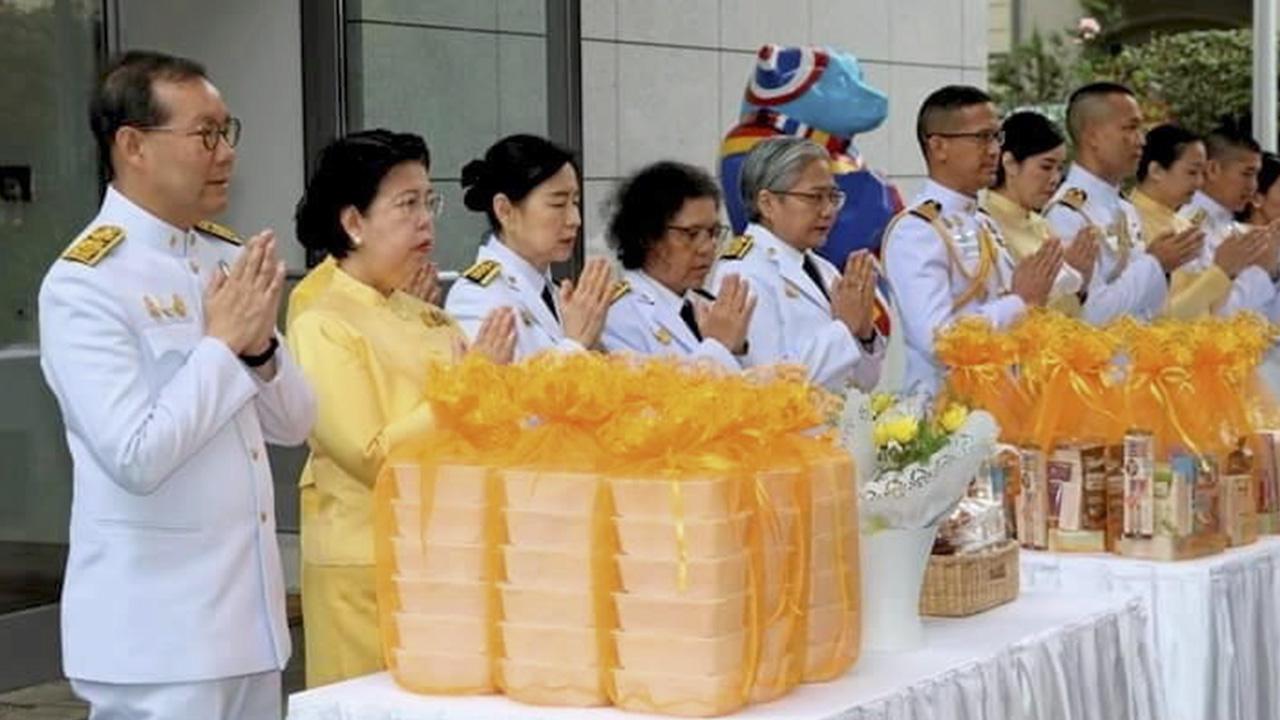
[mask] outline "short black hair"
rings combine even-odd
[[[1051,151],[1065,144],[1065,138],[1054,122],[1040,113],[1031,111],[1021,111],[1009,115],[1002,123],[1004,141],[1001,147],[1001,154],[1010,153],[1019,164],[1030,157]],[[1003,163],[998,163],[995,184],[995,188],[1003,187],[1006,181]]]
[[[1164,124],[1154,128],[1148,132],[1137,171],[1137,178],[1140,183],[1149,175],[1151,163],[1155,163],[1162,168],[1169,169],[1183,154],[1188,147],[1194,143],[1204,141],[1200,136],[1175,124]]]
[[[927,161],[927,140],[929,135],[938,132],[937,124],[940,118],[956,111],[976,105],[993,102],[991,96],[979,88],[966,85],[947,85],[931,93],[923,102],[918,113],[916,127],[916,136],[922,152]]]
[[[405,162],[418,162],[430,170],[430,152],[423,138],[417,134],[392,132],[383,128],[353,133],[332,142],[322,150],[314,172],[295,210],[295,229],[298,240],[306,248],[327,253],[336,258],[343,258],[355,247],[341,223],[341,212],[348,207],[354,207],[363,214],[376,197],[381,182],[392,169]]]
[[[461,185],[465,189],[464,204],[469,210],[486,213],[492,232],[500,232],[500,223],[493,208],[493,200],[499,194],[505,195],[512,203],[519,203],[541,184],[569,165],[581,176],[578,165],[572,152],[545,138],[527,134],[518,134],[502,138],[489,148],[483,158],[470,161],[461,169]]]
[[[1071,93],[1068,99],[1066,115],[1068,133],[1073,143],[1078,145],[1082,137],[1085,122],[1092,108],[1097,100],[1113,95],[1122,95],[1132,97],[1136,97],[1133,91],[1125,85],[1107,81],[1085,84]]]
[[[1262,147],[1250,134],[1243,123],[1225,120],[1206,135],[1205,142],[1209,159],[1220,160],[1230,153],[1243,151],[1247,153],[1262,154]]]
[[[208,77],[205,68],[197,61],[153,51],[131,50],[115,56],[108,64],[95,88],[89,107],[89,124],[95,138],[102,167],[109,181],[114,177],[111,154],[117,131],[125,126],[146,127],[163,125],[169,120],[168,110],[156,100],[153,84],[159,80],[177,82]]]
[[[627,269],[638,269],[643,267],[650,251],[666,233],[668,226],[689,199],[711,198],[720,203],[720,192],[716,182],[709,173],[692,165],[671,161],[662,161],[644,167],[622,183],[612,201],[613,211],[608,230],[608,243],[615,251],[622,266]]]

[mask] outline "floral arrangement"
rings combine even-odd
[[[846,398],[839,422],[839,436],[858,466],[860,482],[860,511],[863,531],[890,528],[922,528],[936,525],[957,505],[984,459],[990,455],[1000,430],[990,413],[970,410],[962,404],[951,402],[935,407],[926,396],[867,395],[853,389]]]

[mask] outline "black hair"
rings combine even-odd
[[[493,200],[500,193],[517,205],[540,185],[560,171],[567,164],[581,175],[578,164],[570,151],[545,138],[527,134],[518,134],[503,138],[489,148],[483,158],[470,161],[461,169],[461,185],[465,189],[464,204],[469,210],[486,213],[493,233],[499,233],[501,226],[493,207]]]
[[[1142,182],[1149,176],[1151,162],[1167,170],[1181,157],[1188,147],[1197,142],[1203,142],[1202,138],[1189,130],[1173,124],[1164,124],[1152,129],[1148,132],[1137,171],[1137,181]]]
[[[1261,166],[1257,181],[1257,193],[1265,196],[1280,177],[1280,155],[1270,152],[1263,152]],[[1236,220],[1243,222],[1250,222],[1254,209],[1252,202],[1236,215]]]
[[[671,161],[661,161],[645,167],[623,182],[612,199],[613,213],[608,228],[608,241],[625,269],[641,269],[650,251],[666,233],[669,224],[681,210],[687,200],[711,198],[720,203],[720,192],[716,181],[705,171],[692,165]]]
[[[422,137],[411,133],[397,133],[382,128],[353,133],[332,142],[322,150],[314,172],[295,210],[295,230],[299,242],[308,249],[325,252],[336,258],[344,258],[355,246],[341,223],[341,212],[348,207],[353,207],[363,214],[374,200],[383,179],[395,167],[406,162],[418,162],[430,170],[430,152]]]
[[[1065,138],[1059,129],[1050,119],[1039,113],[1030,111],[1021,111],[1009,115],[1002,124],[1004,139],[1001,149],[1001,159],[1005,153],[1010,153],[1019,164],[1030,157],[1051,151],[1065,144]],[[1005,185],[1006,180],[1003,162],[997,164],[995,187],[999,188]]]
[[[1072,92],[1068,98],[1066,115],[1067,121],[1067,129],[1073,144],[1079,144],[1083,133],[1085,118],[1084,109],[1090,101],[1117,94],[1131,97],[1135,97],[1134,92],[1126,86],[1118,83],[1103,81],[1085,85]]]
[[[114,177],[111,154],[117,132],[122,127],[151,127],[164,125],[169,119],[169,109],[162,106],[155,97],[153,84],[159,80],[177,82],[208,77],[205,68],[197,61],[153,51],[133,50],[115,56],[100,77],[90,101],[89,124],[95,138],[102,167],[108,180]]]
[[[922,103],[917,117],[916,130],[917,139],[922,152],[927,159],[927,140],[929,135],[938,131],[936,126],[940,117],[971,106],[992,102],[990,95],[976,87],[964,85],[947,85],[931,93]]]
[[[1248,130],[1242,123],[1225,120],[1206,135],[1205,141],[1208,158],[1221,160],[1224,156],[1232,152],[1239,151],[1258,154],[1262,152],[1261,146],[1250,134]]]

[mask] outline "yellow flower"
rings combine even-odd
[[[870,405],[873,416],[878,417],[881,415],[893,405],[894,400],[893,396],[887,393],[877,393],[872,396]]]
[[[878,448],[886,445],[889,441],[889,437],[885,423],[876,423],[874,427],[874,443]]]
[[[885,432],[889,440],[905,445],[915,439],[918,433],[918,422],[916,418],[908,416],[900,416],[884,422]]]
[[[949,433],[954,433],[963,425],[966,420],[969,413],[967,409],[963,405],[957,404],[951,404],[940,416],[939,423],[943,430]]]

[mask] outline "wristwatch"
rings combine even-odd
[[[250,368],[257,368],[269,362],[274,356],[279,346],[278,340],[275,336],[271,336],[267,349],[260,354],[252,355],[242,354],[238,356],[240,360]]]

